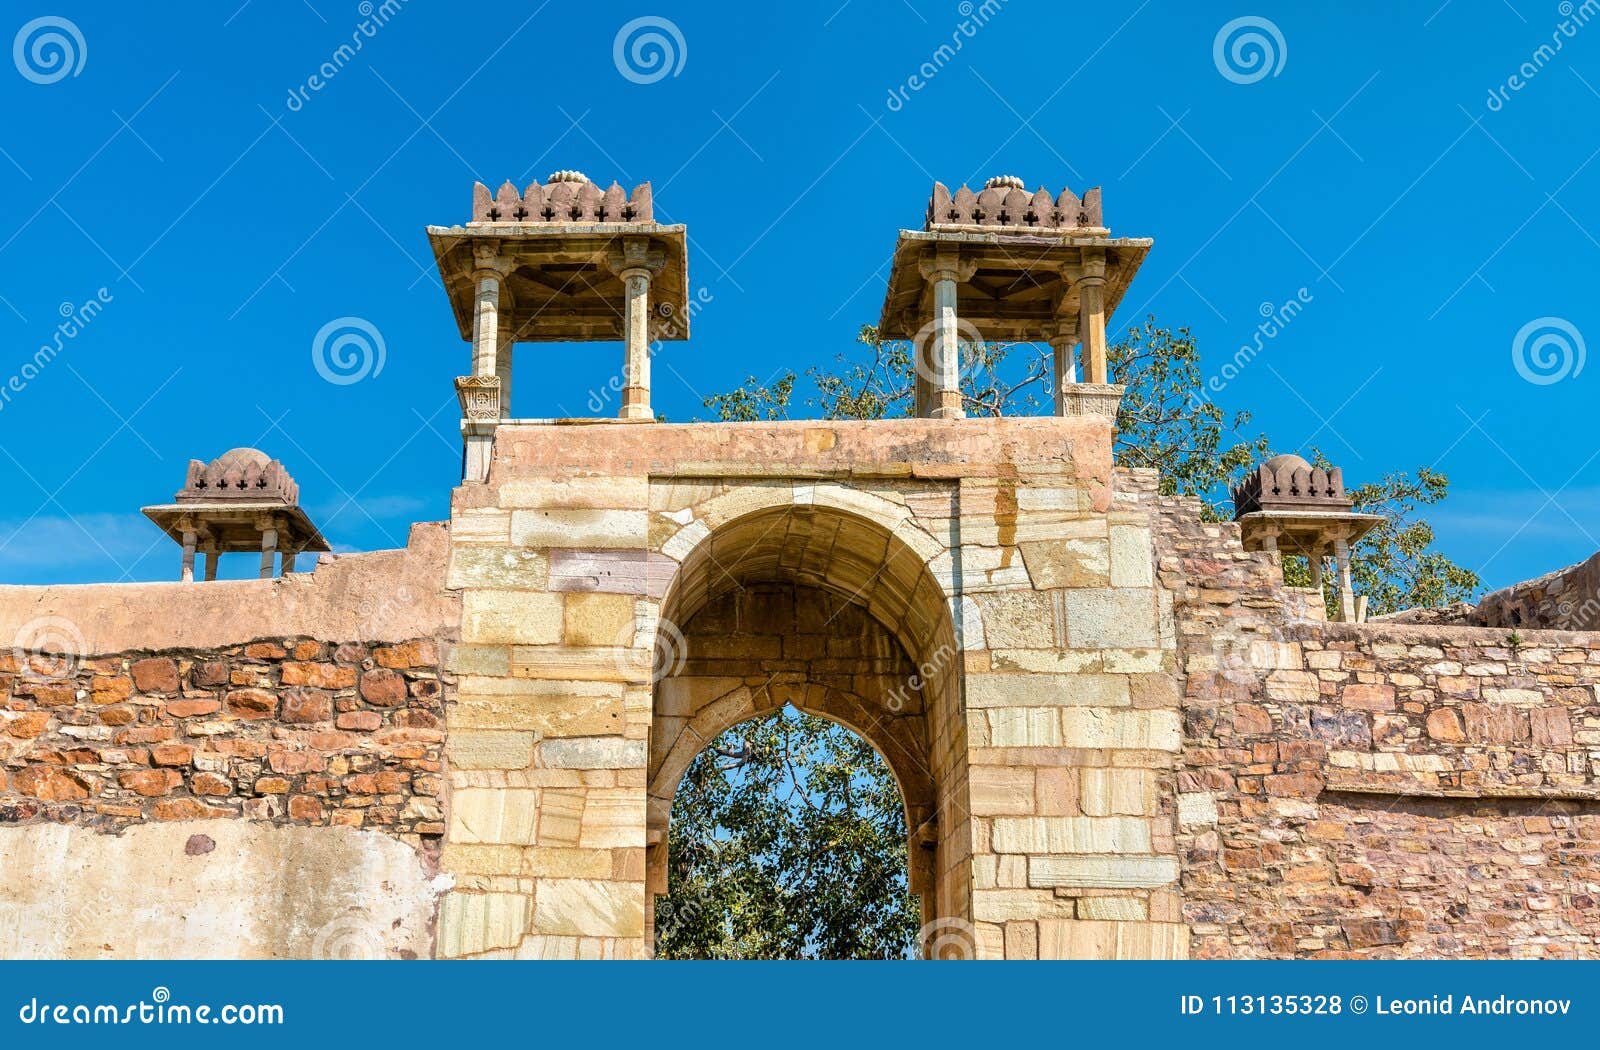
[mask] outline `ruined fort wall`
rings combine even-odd
[[[265,957],[351,954],[431,954],[442,809],[445,661],[457,630],[456,601],[443,591],[445,540],[442,526],[419,526],[406,550],[349,556],[282,580],[0,589],[0,637],[16,639],[18,648],[0,650],[0,955]]]
[[[1187,673],[1183,759],[1178,772],[1178,845],[1193,954],[1200,957],[1592,957],[1600,954],[1600,904],[1593,890],[1600,847],[1600,636],[1570,632],[1511,632],[1498,628],[1325,623],[1295,615],[1296,594],[1281,587],[1273,555],[1244,553],[1232,524],[1203,524],[1189,501],[1166,500],[1159,548],[1162,579],[1174,591],[1181,661]]]

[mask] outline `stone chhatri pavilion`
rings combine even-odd
[[[1206,522],[1195,500],[1163,496],[1155,472],[1113,466],[1116,387],[1106,371],[1106,325],[1151,242],[1110,237],[1097,192],[1027,192],[1016,178],[932,194],[923,229],[898,235],[881,329],[917,344],[919,387],[911,419],[657,424],[649,402],[651,344],[689,336],[685,227],[656,224],[648,183],[626,193],[565,171],[521,191],[478,187],[466,225],[428,228],[460,336],[473,348],[460,393],[465,467],[446,522],[415,525],[406,549],[324,557],[312,573],[213,583],[0,588],[0,689],[0,954],[49,956],[628,958],[651,954],[656,897],[666,891],[672,798],[688,762],[724,729],[787,704],[846,725],[876,746],[895,774],[907,812],[910,887],[921,899],[929,952],[987,958],[1600,956],[1600,722],[1595,560],[1465,606],[1363,621],[1349,585],[1348,550],[1375,521],[1354,511],[1339,473],[1284,456],[1265,464],[1237,490],[1237,522]],[[148,513],[191,553],[263,544],[297,553],[319,544],[280,465],[246,449],[193,467],[183,494]],[[622,338],[620,419],[518,419],[509,403],[515,343]],[[1056,354],[1053,416],[962,418],[961,344],[990,338],[1048,341]],[[1328,621],[1321,593],[1284,586],[1281,557],[1336,561],[1340,619]]]
[[[174,503],[144,507],[141,512],[182,546],[181,581],[192,582],[194,575],[194,560],[197,549],[205,553],[204,579],[215,580],[221,553],[260,551],[260,578],[271,578],[275,560],[281,552],[281,575],[294,572],[297,554],[332,550],[298,504],[298,487],[280,462],[253,448],[235,448],[210,462],[191,460],[184,487],[174,496]]]

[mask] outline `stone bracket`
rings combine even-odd
[[[1069,383],[1062,386],[1061,403],[1057,415],[1078,417],[1087,416],[1097,416],[1115,420],[1125,387],[1117,384]]]
[[[502,381],[499,375],[459,376],[454,381],[464,421],[502,419],[501,399],[502,391]]]

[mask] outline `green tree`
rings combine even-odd
[[[728,729],[694,760],[677,789],[669,833],[669,893],[656,899],[656,957],[715,959],[888,959],[914,956],[920,920],[918,900],[907,890],[907,834],[902,803],[893,776],[877,752],[860,737],[829,721],[788,708]]]
[[[1438,504],[1448,495],[1448,477],[1426,466],[1413,475],[1398,471],[1346,491],[1357,511],[1380,514],[1384,518],[1351,553],[1352,584],[1356,593],[1368,597],[1368,616],[1382,615],[1408,608],[1435,607],[1471,600],[1481,587],[1480,577],[1433,548],[1434,532],[1428,521],[1417,514],[1418,508]],[[1303,557],[1285,560],[1285,581],[1292,586],[1311,585],[1310,565]],[[1336,606],[1335,581],[1325,575],[1325,599],[1331,616]],[[1325,468],[1330,464],[1321,452],[1313,449],[1313,462]]]

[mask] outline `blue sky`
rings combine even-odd
[[[282,459],[300,482],[305,505],[343,549],[403,544],[407,522],[445,517],[460,458],[451,378],[468,369],[422,230],[468,219],[472,181],[524,183],[572,167],[602,183],[653,180],[658,216],[689,224],[691,285],[709,296],[687,343],[670,343],[655,360],[655,408],[676,420],[702,415],[701,398],[754,375],[827,363],[879,309],[896,229],[919,225],[930,186],[1010,173],[1051,188],[1101,186],[1112,232],[1156,242],[1113,324],[1118,332],[1147,313],[1194,329],[1212,372],[1255,337],[1263,306],[1308,297],[1304,311],[1216,396],[1226,408],[1249,408],[1280,450],[1320,445],[1352,482],[1432,464],[1452,476],[1453,496],[1435,515],[1441,547],[1496,586],[1561,566],[1600,550],[1600,441],[1590,433],[1600,365],[1578,367],[1578,339],[1600,336],[1593,282],[1600,260],[1600,11],[1526,0],[1427,0],[1424,4],[994,3],[987,13],[941,0],[639,6],[499,3],[474,9],[428,0],[400,4],[321,88],[289,101],[364,21],[358,5],[332,0],[228,0],[220,4],[5,3],[0,28],[12,35],[42,16],[71,22],[72,75],[24,46],[0,72],[0,326],[8,348],[1,388],[86,300],[104,304],[51,362],[0,401],[0,580],[22,582],[173,578],[178,551],[136,512],[179,488],[188,459],[254,443]],[[586,395],[617,371],[618,346],[519,347],[517,415],[585,414]],[[313,368],[312,339],[339,317],[361,317],[383,334],[383,369],[355,383],[328,383]],[[622,24],[648,15],[676,27],[674,73],[657,78],[613,61]],[[1219,29],[1245,16],[1273,53],[1268,70],[1213,52]]]

